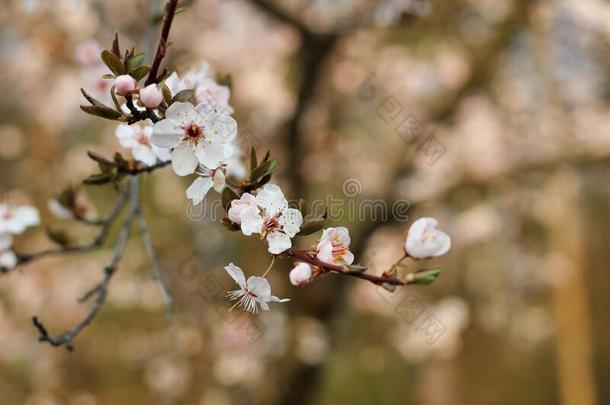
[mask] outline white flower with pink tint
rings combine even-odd
[[[233,222],[237,224],[241,225],[242,221],[242,216],[248,215],[257,216],[259,215],[259,211],[258,207],[256,203],[256,197],[248,192],[242,194],[239,200],[236,199],[231,201],[231,205],[228,211],[228,218]],[[246,212],[251,209],[250,213]]]
[[[229,103],[231,92],[228,86],[221,85],[216,82],[213,77],[213,72],[204,61],[198,68],[191,70],[180,76],[175,72],[166,79],[165,83],[174,95],[181,91],[188,89],[193,90],[194,97],[197,105],[204,104],[211,110],[221,113],[231,114],[235,111]]]
[[[228,114],[231,114],[235,111],[229,103],[231,93],[228,86],[221,85],[211,78],[205,78],[198,82],[194,90],[195,99],[198,104],[203,103],[207,105],[216,111]]]
[[[406,253],[411,257],[417,259],[422,259],[440,256],[446,253],[451,248],[451,238],[445,233],[437,229],[438,223],[436,219],[429,217],[418,218],[411,226],[406,237],[404,248]]]
[[[152,109],[156,108],[160,105],[163,100],[163,96],[161,92],[157,87],[156,84],[152,84],[143,88],[140,92],[140,101],[147,107]]]
[[[148,119],[131,125],[125,124],[119,124],[116,129],[115,134],[121,146],[130,149],[134,158],[148,166],[152,166],[159,161],[165,162],[171,160],[171,151],[166,148],[160,148],[152,143],[153,125],[151,120]]]
[[[312,279],[312,267],[307,263],[300,262],[289,272],[289,279],[292,285],[297,286],[309,283]]]
[[[36,208],[29,206],[13,206],[5,204],[0,204],[0,234],[4,235],[9,234],[22,234],[28,227],[37,225],[40,223],[40,219],[38,211]]]
[[[126,96],[130,94],[135,91],[137,87],[137,83],[135,79],[129,75],[125,74],[126,75],[120,75],[116,77],[114,82],[116,95],[117,94],[122,96]]]
[[[153,128],[152,143],[160,147],[172,149],[172,163],[175,173],[181,176],[192,174],[200,164],[210,169],[215,169],[221,166],[225,160],[235,152],[232,144],[236,137],[237,131],[237,124],[233,118],[224,114],[208,113],[203,106],[195,108],[191,103],[181,102],[174,102],[166,112],[165,119],[156,123]]]
[[[291,239],[298,233],[303,222],[303,218],[301,213],[298,209],[289,208],[288,203],[278,185],[266,184],[256,196],[255,200],[248,203],[248,207],[239,211],[239,217],[242,233],[248,236],[254,234],[260,234],[262,239],[266,240],[268,244],[268,251],[272,254],[278,254],[288,249],[292,246]]]
[[[258,313],[258,307],[265,311],[269,310],[268,302],[286,302],[290,299],[281,299],[275,296],[271,295],[271,288],[269,283],[264,277],[252,276],[246,279],[242,270],[237,266],[231,263],[224,267],[227,272],[234,280],[239,285],[240,289],[228,293],[227,296],[232,300],[237,300],[237,304],[244,310],[255,314]]]
[[[193,205],[198,205],[204,199],[208,192],[212,188],[219,193],[221,193],[226,185],[225,176],[222,168],[211,169],[201,166],[197,173],[199,176],[191,185],[186,192],[187,197],[192,201]]]
[[[338,227],[336,228],[328,228],[324,230],[321,239],[317,246],[317,258],[326,263],[337,265],[352,264],[355,256],[349,251],[350,238],[348,229],[344,227]]]

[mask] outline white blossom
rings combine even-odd
[[[217,192],[221,193],[225,186],[225,174],[221,168],[211,170],[201,166],[198,172],[199,175],[189,187],[186,192],[187,197],[192,201],[193,205],[196,205],[203,201],[209,190],[213,188]]]
[[[312,280],[312,267],[307,263],[300,262],[289,272],[289,277],[291,284],[296,286],[308,283]]]
[[[269,310],[268,302],[286,302],[290,299],[281,299],[275,296],[271,295],[271,288],[269,283],[265,278],[257,276],[252,276],[246,279],[242,270],[237,266],[231,263],[224,267],[228,274],[233,278],[240,288],[239,289],[228,293],[228,297],[232,300],[237,300],[240,307],[249,312],[258,313],[258,307],[265,311]]]
[[[228,115],[208,112],[204,105],[200,105],[195,108],[192,104],[184,102],[176,102],[171,105],[166,112],[166,119],[157,122],[153,128],[152,143],[160,147],[167,148],[173,148],[172,155],[172,165],[177,175],[184,176],[193,173],[200,163],[210,169],[215,169],[221,166],[223,162],[233,154],[234,150],[232,143],[235,139],[237,132],[237,125],[234,119]]]
[[[298,210],[288,207],[288,203],[278,185],[266,184],[253,200],[251,195],[243,195],[239,201],[232,204],[228,214],[230,219],[241,225],[241,230],[244,235],[260,234],[262,239],[266,240],[268,244],[268,251],[273,254],[278,254],[288,249],[292,246],[291,240],[299,231],[303,221],[302,213]]]
[[[151,120],[148,119],[131,125],[125,124],[119,124],[116,129],[115,134],[122,146],[131,150],[134,158],[148,166],[156,164],[158,160],[164,162],[171,159],[171,151],[166,148],[162,148],[157,146],[152,143],[153,125]]]
[[[352,264],[354,260],[354,255],[349,250],[350,238],[348,229],[344,227],[339,227],[335,228],[328,228],[324,230],[321,239],[317,246],[317,258],[324,262],[337,265],[348,264]]]
[[[38,225],[40,221],[39,214],[36,208],[29,206],[12,206],[5,204],[0,204],[0,234],[21,234],[27,227]]]
[[[437,229],[438,223],[436,219],[429,217],[418,218],[411,226],[406,238],[404,247],[405,251],[409,256],[417,259],[421,259],[440,256],[446,253],[451,248],[451,239],[447,234]]]
[[[231,93],[228,86],[221,85],[216,82],[213,77],[213,72],[204,61],[198,68],[191,70],[180,76],[175,72],[166,79],[165,83],[174,95],[181,91],[188,89],[193,90],[194,97],[197,104],[203,104],[219,113],[231,114],[235,111],[229,103]]]

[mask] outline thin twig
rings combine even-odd
[[[178,2],[178,0],[170,0],[166,6],[165,15],[158,45],[149,74],[145,83],[145,85],[153,84],[158,82],[158,74],[161,63],[166,53],[169,35],[171,27],[175,14]]]
[[[71,352],[74,348],[72,341],[78,334],[90,324],[99,312],[105,302],[108,292],[108,286],[112,277],[118,268],[120,262],[124,254],[131,231],[131,227],[134,219],[137,214],[139,197],[139,177],[134,177],[130,179],[130,184],[128,189],[130,198],[130,209],[121,227],[121,230],[109,265],[105,267],[103,279],[96,285],[82,296],[79,301],[83,302],[95,296],[95,302],[82,320],[62,334],[55,338],[51,337],[43,323],[35,315],[32,320],[34,325],[40,333],[39,341],[48,343],[53,346],[57,347],[64,346]]]
[[[141,208],[138,204],[137,214],[139,221],[139,228],[145,250],[152,268],[153,275],[153,279],[157,281],[163,293],[165,303],[167,320],[170,320],[174,310],[174,298],[172,292],[162,275],[161,265],[148,228],[147,222],[141,210]]]
[[[87,243],[79,245],[69,245],[53,249],[49,249],[34,253],[17,253],[18,261],[19,265],[27,263],[44,257],[63,254],[78,253],[89,251],[101,246],[107,238],[112,226],[126,204],[128,200],[129,193],[129,189],[120,195],[111,213],[103,220],[99,224],[101,227],[100,231],[96,237]]]
[[[415,280],[404,280],[396,277],[386,276],[377,276],[365,273],[367,269],[366,267],[346,265],[336,265],[324,262],[320,260],[316,257],[316,252],[312,250],[289,248],[284,254],[314,266],[320,269],[322,273],[331,273],[341,274],[362,279],[373,283],[377,285],[387,284],[394,285],[405,285],[414,283]]]

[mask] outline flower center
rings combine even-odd
[[[270,233],[277,232],[281,230],[281,225],[277,217],[273,217],[265,220],[264,225],[265,233]]]
[[[137,136],[137,142],[142,145],[147,146],[151,146],[150,140],[143,132],[139,132],[139,133]]]
[[[8,220],[12,218],[13,217],[13,213],[12,212],[7,210],[7,211],[4,212],[3,216],[2,216],[4,220]]]
[[[184,139],[188,141],[196,144],[197,143],[204,138],[204,132],[202,127],[190,121],[184,128]]]

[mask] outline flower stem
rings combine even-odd
[[[276,255],[273,255],[272,258],[271,262],[267,269],[262,276],[263,277],[265,277],[272,268],[274,264]]]

